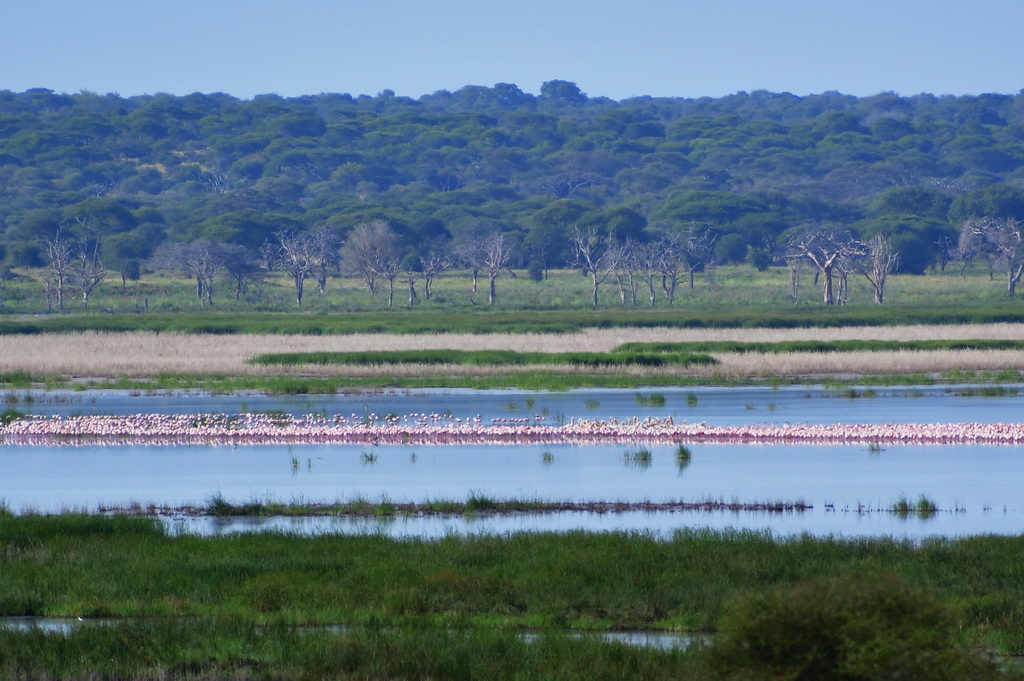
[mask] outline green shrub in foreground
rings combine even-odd
[[[999,677],[993,664],[973,654],[960,636],[958,622],[951,608],[937,598],[903,583],[893,574],[865,574],[854,577],[812,579],[792,587],[738,598],[727,605],[719,633],[710,651],[714,666],[725,678],[855,681],[875,679],[979,680]]]

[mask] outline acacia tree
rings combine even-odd
[[[1006,272],[1007,291],[1011,296],[1015,295],[1016,286],[1024,273],[1024,260],[1021,247],[1024,242],[1023,223],[1015,218],[1004,217],[1000,218],[983,217],[967,219],[964,223],[961,230],[959,251],[963,254],[968,253],[990,255],[990,263],[1002,263]]]
[[[698,224],[691,222],[689,226],[681,230],[669,234],[670,241],[666,241],[666,248],[679,257],[688,279],[688,287],[692,290],[695,285],[695,273],[704,270],[712,260],[714,255],[715,239],[714,233],[710,226]]]
[[[714,253],[714,237],[710,228],[692,223],[687,227],[666,232],[657,245],[658,251],[656,267],[661,279],[661,288],[669,304],[673,305],[678,285],[686,276],[690,290],[694,288],[696,272],[704,270],[711,261]]]
[[[224,265],[220,250],[220,245],[205,239],[200,239],[187,243],[172,243],[161,246],[149,261],[150,266],[160,269],[178,271],[194,280],[196,285],[196,294],[201,306],[208,304],[212,305],[213,286],[214,278]]]
[[[867,253],[863,261],[863,274],[873,287],[875,303],[883,304],[886,283],[888,276],[897,270],[899,262],[899,255],[894,249],[888,238],[880,234],[876,234],[866,244]]]
[[[278,242],[276,257],[278,266],[290,274],[295,288],[297,305],[301,306],[304,292],[304,282],[307,277],[319,271],[317,278],[318,288],[318,296],[322,294],[326,286],[327,268],[332,264],[337,262],[336,238],[328,226],[321,225],[308,232],[297,233],[290,230],[279,230],[275,236]]]
[[[326,224],[322,224],[315,227],[310,233],[315,261],[314,274],[317,284],[317,297],[321,297],[325,293],[329,269],[340,267],[340,257],[337,233]]]
[[[408,288],[408,306],[413,306],[417,299],[417,295],[415,285],[418,280],[423,277],[423,272],[415,267],[407,267],[403,269],[403,279]]]
[[[833,276],[836,270],[837,262],[841,257],[848,257],[857,249],[857,245],[848,231],[829,226],[812,226],[793,236],[789,244],[792,253],[805,257],[812,262],[823,281],[823,304],[828,305],[835,305],[835,298]]]
[[[354,228],[343,244],[341,250],[341,260],[345,270],[362,278],[372,297],[376,292],[376,273],[373,267],[374,256],[373,251],[374,247],[372,229],[370,224],[361,224]]]
[[[386,221],[378,220],[356,226],[346,240],[341,249],[342,261],[347,269],[361,276],[368,286],[371,295],[375,295],[377,278],[385,279],[389,284],[388,307],[393,306],[394,281],[401,269],[401,261],[398,255],[398,237]]]
[[[433,278],[452,267],[452,261],[448,256],[439,251],[432,249],[419,258],[420,268],[424,282],[424,297],[429,300],[432,296],[432,288]]]
[[[264,271],[259,262],[257,254],[252,250],[241,245],[235,244],[220,244],[217,250],[222,260],[225,273],[235,282],[235,299],[240,301],[247,292],[250,284],[262,275]]]

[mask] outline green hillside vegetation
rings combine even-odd
[[[148,270],[186,273],[194,296],[209,305],[217,295],[245,298],[270,270],[293,281],[292,303],[303,304],[303,287],[320,290],[342,271],[391,298],[416,291],[415,304],[430,298],[430,280],[446,269],[477,272],[481,289],[460,305],[491,303],[489,284],[512,268],[540,280],[552,269],[572,265],[608,288],[628,277],[638,305],[666,303],[709,267],[745,263],[760,270],[798,260],[811,267],[811,245],[825,236],[867,243],[876,235],[886,236],[905,275],[945,269],[956,255],[990,268],[1012,293],[1018,255],[983,237],[959,243],[965,221],[1011,220],[1017,235],[1024,214],[1024,95],[852,97],[833,92],[802,97],[762,91],[699,99],[639,97],[621,101],[585,95],[571,82],[554,80],[535,97],[509,84],[437,92],[414,100],[385,91],[375,97],[325,94],[288,98],[265,94],[245,101],[221,93],[133,96],[0,91],[0,278],[7,281],[44,266],[50,274],[34,278],[47,297],[33,311],[81,306],[93,289],[125,287]],[[844,302],[844,274],[836,270],[837,303]],[[674,266],[657,265],[651,259],[672,252]],[[612,267],[607,250],[620,259]]]

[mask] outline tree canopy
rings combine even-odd
[[[571,229],[597,227],[614,240],[642,242],[690,225],[712,230],[723,259],[772,254],[785,230],[810,222],[842,224],[862,238],[885,232],[900,253],[901,272],[922,272],[940,257],[941,246],[970,218],[1024,218],[1024,96],[899,96],[889,92],[862,99],[833,92],[807,96],[758,91],[717,98],[638,97],[621,101],[584,94],[574,82],[550,79],[535,97],[508,83],[436,92],[413,100],[386,90],[375,97],[328,93],[288,98],[265,94],[245,101],[221,93],[125,97],[33,89],[22,93],[0,91],[0,242],[8,266],[40,264],[39,239],[60,229],[117,251],[118,260],[129,260],[162,244],[202,240],[256,249],[282,230],[296,232],[327,223],[342,236],[357,226],[384,219],[417,258],[430,250],[429,240],[456,234],[462,224],[486,219],[523,246],[513,264],[532,263],[542,270],[566,262]]]

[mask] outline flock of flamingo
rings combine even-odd
[[[928,444],[1016,444],[1024,442],[1024,423],[840,424],[777,424],[718,426],[701,423],[675,423],[671,417],[594,420],[574,419],[558,424],[546,424],[544,417],[483,420],[479,417],[461,418],[437,414],[322,416],[248,413],[244,414],[157,414],[64,416],[25,416],[0,427],[0,435],[5,443],[35,445],[102,444],[116,445],[135,444],[173,445],[190,444],[229,445],[284,444],[414,444],[419,445],[504,444],[729,443],[767,444],[788,443],[839,444],[905,443]]]

